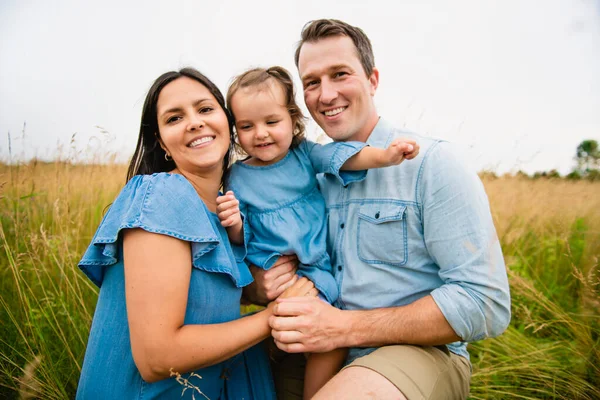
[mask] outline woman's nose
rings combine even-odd
[[[195,114],[194,116],[190,118],[188,128],[190,130],[196,130],[202,128],[204,125],[204,121],[202,117],[201,119],[201,115]]]

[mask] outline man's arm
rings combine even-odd
[[[432,291],[431,296],[452,328],[463,341],[469,342],[500,335],[510,323],[510,296],[505,264],[500,245],[493,222],[488,199],[481,181],[475,172],[466,166],[455,148],[448,143],[442,142],[431,150],[424,166],[418,196],[422,203],[423,225],[426,246],[433,260],[440,268],[438,274],[444,284]]]
[[[504,261],[492,221],[488,201],[479,178],[465,167],[455,153],[445,148],[447,144],[441,143],[444,147],[430,151],[421,172],[418,189],[426,246],[433,260],[440,266],[439,275],[444,283],[430,294],[406,306],[364,311],[341,311],[321,304],[293,299],[280,300],[270,321],[273,335],[281,348],[287,351],[324,351],[341,346],[367,347],[395,343],[430,345],[447,344],[458,340],[471,341],[501,334],[510,321],[510,299]]]
[[[272,328],[272,334],[278,347],[287,352],[323,352],[342,347],[375,347],[392,344],[442,345],[460,340],[431,297],[427,296],[406,306],[366,310],[340,310],[324,302],[315,299],[301,298],[278,299],[269,322]]]

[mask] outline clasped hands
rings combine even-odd
[[[334,328],[334,324],[341,316],[341,312],[324,301],[317,298],[318,292],[313,283],[305,277],[301,278],[296,274],[298,261],[296,256],[281,256],[269,270],[264,270],[255,266],[250,266],[251,272],[254,277],[254,282],[244,288],[244,299],[256,304],[266,305],[272,313],[269,319],[269,324],[272,329],[271,333],[278,348],[287,352],[326,352],[336,348],[334,341],[341,334]],[[223,226],[228,229],[228,235],[231,242],[239,244],[243,243],[242,218],[239,207],[239,202],[231,190],[217,198],[217,214]]]
[[[339,321],[340,311],[326,302],[317,298],[318,292],[313,283],[306,278],[299,278],[296,274],[298,260],[294,256],[283,256],[267,271],[254,266],[250,267],[255,280],[245,291],[245,296],[255,303],[268,305],[273,315],[269,319],[269,323],[275,343],[281,350],[291,353],[308,352],[326,352],[336,348],[336,339],[340,334],[335,327],[334,321]]]

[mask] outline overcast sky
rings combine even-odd
[[[571,170],[576,147],[583,139],[600,139],[600,0],[562,0],[452,1],[414,0],[326,1],[322,0],[284,1],[155,1],[68,1],[0,0],[0,159],[52,158],[58,155],[79,157],[116,152],[124,161],[132,154],[137,138],[142,102],[153,80],[164,71],[193,65],[212,79],[225,92],[232,77],[252,66],[283,65],[297,75],[292,56],[303,25],[310,20],[324,17],[341,19],[362,28],[372,40],[381,83],[375,98],[380,115],[407,129],[456,142],[468,149],[469,160],[477,169],[491,169],[502,172],[520,169],[530,172],[555,168],[564,173]],[[320,133],[312,122],[308,127],[311,139]]]

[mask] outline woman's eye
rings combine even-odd
[[[213,109],[212,107],[204,107],[199,110],[200,113],[207,113],[214,110]]]
[[[177,121],[181,118],[178,116],[172,116],[168,118],[166,122],[168,123],[166,124],[169,124]]]

